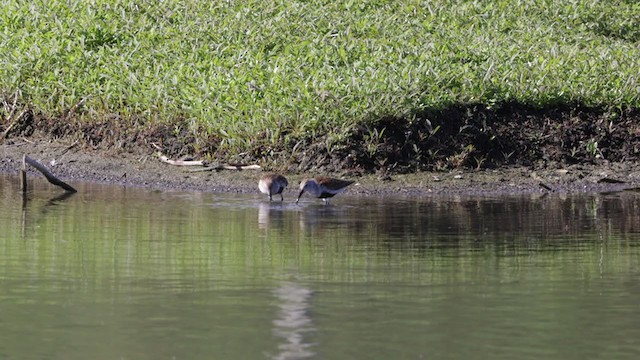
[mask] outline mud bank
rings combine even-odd
[[[171,191],[258,193],[257,182],[263,171],[259,170],[247,170],[195,171],[202,168],[174,166],[161,162],[154,151],[114,151],[94,150],[71,143],[46,139],[24,138],[15,138],[0,145],[0,173],[17,174],[25,154],[46,165],[58,176],[68,182],[89,182],[125,185]],[[632,162],[603,162],[600,164],[559,166],[550,166],[543,168],[513,167],[478,170],[458,170],[447,172],[424,172],[396,175],[373,175],[354,176],[347,173],[321,174],[355,179],[357,183],[348,190],[349,194],[367,196],[396,196],[473,195],[527,194],[554,192],[558,193],[599,192],[617,191],[640,186],[640,166]],[[293,196],[301,179],[319,174],[307,173],[286,174],[291,184],[286,192]],[[31,176],[40,176],[35,171],[30,170]]]

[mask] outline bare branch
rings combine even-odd
[[[25,155],[23,158],[24,164],[23,162],[23,167],[25,167],[24,163],[27,163],[43,174],[46,179],[52,184],[61,187],[66,191],[75,193],[77,190],[71,186],[59,179],[54,175],[43,165]],[[26,186],[24,186],[23,191],[26,191]]]

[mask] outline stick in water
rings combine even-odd
[[[24,163],[27,163],[43,174],[46,179],[52,184],[63,188],[65,191],[74,193],[78,191],[71,186],[59,179],[50,172],[47,168],[36,161],[25,155],[23,159],[23,168],[25,167]],[[23,180],[23,191],[26,191],[26,174]]]
[[[26,155],[23,155],[23,161],[22,166],[20,170],[21,188],[22,192],[25,193],[26,193],[27,189],[27,183],[26,164]]]

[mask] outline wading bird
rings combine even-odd
[[[300,185],[300,192],[296,201],[296,204],[305,191],[308,192],[311,196],[322,199],[327,203],[327,199],[332,197],[344,191],[346,187],[354,183],[354,181],[337,179],[333,178],[319,176],[317,177],[303,180]]]
[[[280,194],[281,198],[281,201],[283,201],[282,191],[288,186],[288,181],[284,176],[277,174],[269,174],[262,177],[259,181],[258,185],[260,192],[268,195],[271,202],[272,198],[272,195]]]

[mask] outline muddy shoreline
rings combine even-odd
[[[0,173],[17,175],[22,162],[22,156],[26,154],[49,167],[52,172],[69,183],[84,182],[125,185],[171,191],[258,193],[257,182],[264,170],[243,170],[199,171],[202,167],[188,167],[174,166],[161,162],[154,151],[109,151],[89,149],[73,143],[43,139],[14,138],[0,145]],[[529,194],[550,192],[563,193],[576,193],[617,191],[640,186],[640,166],[632,162],[617,163],[603,161],[596,165],[576,165],[539,168],[515,167],[482,170],[462,169],[446,172],[422,172],[410,174],[378,176],[374,174],[355,177],[343,174],[321,174],[349,178],[358,182],[347,190],[350,195],[375,196],[483,195]],[[303,178],[320,174],[306,173],[287,173],[291,186],[284,192],[293,197],[299,183]],[[31,169],[30,176],[41,176]]]

